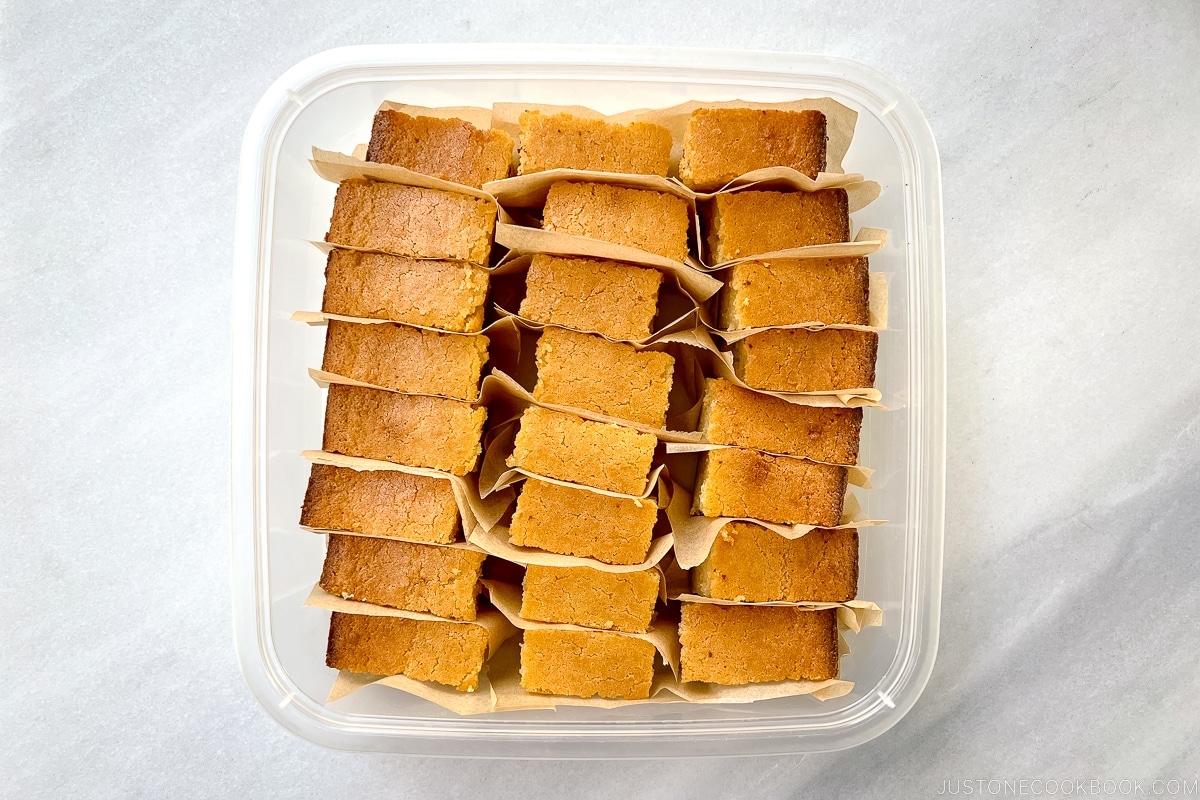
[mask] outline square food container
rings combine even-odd
[[[245,680],[264,708],[291,732],[324,746],[350,750],[486,757],[571,758],[640,758],[787,753],[843,749],[868,741],[897,723],[916,702],[933,668],[939,629],[945,474],[945,386],[942,216],[939,159],[928,123],[912,99],[889,78],[859,63],[826,57],[757,52],[564,46],[440,44],[355,47],[326,51],[292,68],[271,86],[251,116],[241,153],[234,272],[232,375],[232,583],[236,649]],[[302,605],[321,569],[325,540],[297,526],[309,468],[299,451],[321,445],[324,393],[305,373],[322,360],[323,332],[288,319],[293,311],[320,309],[325,258],[308,240],[321,239],[330,219],[335,186],[317,177],[308,162],[313,145],[346,153],[369,137],[373,113],[385,98],[423,106],[490,106],[496,100],[585,105],[606,113],[699,100],[785,101],[815,96],[829,96],[859,112],[857,130],[843,167],[882,184],[881,198],[854,215],[854,225],[887,228],[890,240],[871,260],[871,270],[886,272],[890,287],[890,327],[880,335],[877,380],[889,411],[867,409],[859,462],[875,469],[874,489],[858,494],[869,517],[891,522],[861,531],[860,597],[881,605],[885,624],[848,637],[852,653],[842,660],[843,677],[856,683],[850,695],[824,702],[805,696],[731,705],[670,704],[638,705],[607,711],[577,707],[462,717],[396,690],[372,685],[328,707],[323,702],[337,672],[323,665],[329,613]]]

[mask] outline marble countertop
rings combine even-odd
[[[574,11],[559,3],[328,2],[296,10],[275,3],[147,2],[104,8],[87,3],[8,3],[0,11],[0,231],[6,246],[0,278],[0,364],[7,378],[0,400],[7,428],[0,504],[7,544],[0,566],[4,600],[2,784],[12,796],[367,796],[788,797],[926,797],[971,780],[1200,779],[1199,536],[1194,499],[1200,495],[1200,283],[1192,264],[1200,179],[1200,7],[1188,0],[1048,3],[1025,9],[996,3],[848,3],[805,6],[594,3]],[[918,706],[890,732],[852,751],[798,757],[629,763],[460,761],[329,752],[287,734],[252,699],[233,656],[228,578],[229,347],[232,233],[238,148],[251,108],[273,79],[302,58],[335,45],[393,41],[547,41],[706,46],[823,53],[861,60],[894,76],[922,105],[940,146],[944,179],[949,390],[947,519],[941,644],[933,676]]]

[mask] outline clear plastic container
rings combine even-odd
[[[939,160],[928,124],[913,100],[893,81],[862,64],[826,57],[754,52],[531,45],[394,45],[335,49],[293,67],[270,88],[251,116],[241,154],[234,274],[232,388],[232,590],[237,654],[247,682],[265,709],[289,730],[314,742],[339,749],[489,757],[629,758],[787,753],[847,748],[872,739],[897,723],[919,698],[934,664],[939,628],[945,473],[945,393],[942,217]],[[373,112],[384,98],[425,106],[489,105],[496,100],[585,105],[607,113],[639,107],[665,107],[689,100],[780,101],[828,95],[861,113],[844,167],[882,183],[882,197],[853,216],[856,225],[889,228],[889,244],[871,259],[871,269],[889,275],[891,325],[880,337],[877,383],[892,411],[866,411],[861,462],[876,469],[873,490],[859,494],[869,515],[891,523],[861,531],[860,597],[880,603],[885,625],[848,637],[853,653],[842,661],[844,677],[856,683],[850,695],[822,703],[805,696],[737,705],[640,705],[609,711],[579,708],[461,717],[395,690],[371,686],[327,708],[323,702],[336,673],[323,665],[329,613],[301,606],[323,563],[324,540],[297,527],[309,466],[298,452],[320,445],[324,395],[305,373],[320,362],[324,333],[288,319],[293,310],[320,308],[325,258],[307,240],[321,238],[330,218],[335,187],[315,175],[308,162],[312,145],[345,152],[368,138]]]

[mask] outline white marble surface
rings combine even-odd
[[[789,796],[916,797],[937,794],[946,778],[1200,778],[1200,666],[1197,496],[1200,492],[1200,329],[1194,247],[1200,178],[1200,6],[1188,0],[1142,2],[770,4],[616,3],[395,3],[332,0],[296,11],[281,3],[183,3],[8,2],[0,6],[0,358],[5,444],[0,448],[3,616],[0,785],[5,796],[377,796],[780,797]],[[451,761],[328,752],[286,734],[255,705],[233,659],[228,584],[228,379],[231,239],[238,144],[253,103],[280,72],[313,52],[348,43],[505,40],[697,45],[826,53],[858,59],[894,75],[924,106],[942,151],[946,224],[949,381],[949,476],[942,640],[937,666],[920,704],[890,733],[853,751],[801,757],[610,764]]]

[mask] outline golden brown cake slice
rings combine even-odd
[[[707,242],[710,264],[804,246],[843,242],[850,240],[850,223],[847,196],[844,189],[826,189],[814,192],[740,191],[716,195],[712,202]]]
[[[592,558],[611,564],[639,564],[647,558],[658,513],[658,505],[651,499],[636,500],[603,495],[583,489],[567,487],[530,478],[523,483],[509,531],[512,544],[583,558]]]
[[[432,681],[451,686],[460,691],[473,691],[478,688],[478,679],[487,655],[488,633],[481,625],[332,612],[325,663],[331,668],[378,675],[404,675],[415,680]]]
[[[412,186],[359,179],[347,179],[339,185],[326,242],[377,250],[400,256],[467,261],[476,264],[487,264],[497,216],[495,205],[477,197]]]
[[[811,323],[869,325],[869,274],[867,258],[786,259],[741,262],[725,272],[726,286],[722,294],[720,324],[727,329],[737,329]]]
[[[682,681],[700,681],[728,685],[787,680],[825,681],[839,676],[838,633],[835,609],[813,610],[788,607],[724,606],[684,602],[679,632],[681,647]]]
[[[570,406],[656,427],[665,426],[675,358],[666,353],[654,351],[637,351],[632,345],[612,342],[598,336],[557,328],[546,328],[539,338],[536,351],[537,383],[532,394],[536,400],[550,404]]]
[[[322,370],[401,392],[439,395],[472,401],[478,397],[481,372],[488,358],[488,339],[484,336],[469,336],[439,333],[396,324],[357,324],[331,320],[328,324]]]
[[[538,475],[629,495],[640,495],[645,491],[657,441],[654,436],[621,426],[584,420],[573,415],[530,406],[522,415],[513,453],[507,460],[508,466],[519,467]]]
[[[857,463],[863,409],[822,408],[797,405],[781,399],[743,388],[726,380],[706,378],[699,426],[707,441],[715,444],[730,445],[773,453],[799,456],[830,463],[852,465]]]
[[[461,119],[445,119],[422,116],[413,116],[394,110],[382,109],[376,113],[366,160],[397,165],[427,175],[477,188],[487,182],[507,178],[511,167],[514,143],[509,133],[496,129],[481,130]]]
[[[821,464],[785,456],[772,456],[738,447],[705,452],[701,458],[693,504],[693,513],[710,517],[743,517],[790,525],[797,524],[832,527],[840,524],[847,484],[847,471],[844,467]]]
[[[647,631],[652,621],[659,590],[659,574],[657,570],[623,573],[610,573],[587,567],[557,567],[528,565],[523,583],[521,618],[540,622],[572,624],[590,628],[638,633]]]
[[[794,540],[790,540],[758,525],[744,522],[732,522],[720,531],[705,561],[691,572],[694,593],[702,596],[741,602],[842,602],[854,599],[857,593],[858,569],[858,535],[855,529],[830,530],[816,529]]]
[[[548,231],[606,241],[635,248],[680,262],[687,259],[690,207],[682,198],[666,193],[594,183],[558,181],[552,185],[547,195],[543,216],[543,228]]]
[[[732,350],[735,373],[745,383],[752,388],[782,392],[812,392],[873,387],[875,380],[875,368],[879,334],[871,331],[828,329],[815,331],[802,329],[773,329],[752,335],[735,343]]]
[[[319,584],[328,594],[411,611],[429,613],[438,616],[471,621],[476,618],[478,586],[485,554],[472,550],[348,535],[331,534]]]
[[[639,341],[650,336],[657,309],[662,274],[654,269],[633,266],[614,261],[563,257],[539,254],[533,256],[526,278],[526,293],[519,310],[520,315],[533,321],[600,333],[616,340]]]
[[[474,469],[480,455],[482,430],[487,412],[485,407],[476,408],[467,403],[443,398],[400,394],[382,390],[334,384],[329,387],[324,427],[323,450],[346,455],[377,459],[464,475]]]
[[[636,122],[625,125],[578,117],[566,113],[544,114],[537,111],[527,111],[520,115],[521,147],[519,173],[528,174],[558,168],[666,176],[670,165],[671,137],[668,129],[654,124]]]
[[[679,166],[680,180],[697,191],[713,191],[745,173],[762,168],[780,166],[790,167],[814,179],[826,167],[826,116],[818,111],[753,110],[746,108],[698,109],[690,115],[685,133],[683,157]]]
[[[461,528],[458,507],[449,481],[390,470],[362,471],[325,465],[313,464],[299,524],[313,528],[337,530],[443,544],[455,541]]]
[[[322,305],[322,312],[347,316],[386,320],[459,332],[476,332],[482,329],[490,277],[484,268],[462,262],[428,260],[345,250],[334,250],[329,253],[325,274],[326,282]]]
[[[653,681],[656,648],[646,640],[616,633],[549,629],[525,630],[521,653],[521,685],[530,693],[633,700],[648,698]]]

